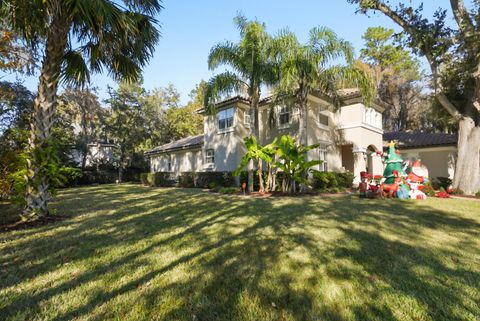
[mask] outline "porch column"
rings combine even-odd
[[[372,164],[373,166],[372,171],[373,175],[382,175],[384,170],[382,160],[381,155],[378,155],[375,153],[371,155],[372,159]]]
[[[354,178],[353,185],[357,187],[360,180],[360,172],[365,171],[366,171],[366,164],[367,150],[366,148],[358,147],[354,147],[353,150],[354,166],[354,170],[353,172],[355,176]]]

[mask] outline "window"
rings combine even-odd
[[[328,115],[323,114],[319,114],[319,121],[320,125],[327,127],[329,126],[329,119]]]
[[[250,115],[251,111],[250,110],[246,110],[248,111],[245,111],[244,116],[244,123],[245,127],[250,128],[251,124],[251,113]]]
[[[206,155],[205,160],[207,164],[211,164],[214,163],[214,150],[212,149],[207,149],[206,151]]]
[[[220,130],[224,130],[233,127],[234,115],[234,111],[235,111],[234,107],[232,107],[227,109],[223,110],[218,113],[218,126]]]
[[[324,172],[328,171],[328,167],[327,156],[328,155],[326,147],[320,147],[319,150],[319,160],[323,161],[322,164],[319,165],[319,170]]]
[[[172,168],[171,157],[168,157],[167,162],[167,166],[168,170],[166,171],[171,172],[172,170]]]
[[[290,110],[286,107],[281,107],[279,111],[279,125],[282,126],[288,125],[290,122]]]

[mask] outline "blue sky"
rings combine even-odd
[[[208,80],[214,73],[208,70],[207,59],[210,48],[216,43],[226,40],[236,41],[239,36],[232,20],[238,10],[249,18],[254,18],[266,23],[268,32],[274,34],[280,29],[287,27],[296,33],[300,40],[306,40],[309,30],[315,26],[325,26],[331,28],[341,37],[351,42],[358,53],[363,44],[361,36],[369,26],[386,26],[399,30],[390,20],[379,14],[375,14],[370,17],[355,13],[355,6],[348,4],[346,0],[248,0],[244,1],[214,0],[199,1],[195,0],[163,0],[164,9],[157,18],[161,24],[162,37],[149,64],[144,70],[144,86],[148,89],[174,84],[182,95],[182,102],[187,102],[190,90],[202,79]],[[106,75],[95,75],[92,83],[99,88],[99,97],[106,98],[107,84],[115,87],[115,83]],[[449,8],[449,0],[423,0],[426,13],[430,16],[437,7]],[[25,85],[32,90],[36,90],[37,78],[31,77],[25,80]],[[414,5],[422,2],[413,0]],[[220,67],[217,72],[224,71]]]

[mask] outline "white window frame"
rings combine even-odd
[[[319,115],[318,119],[319,125],[320,128],[328,130],[329,128],[330,122],[330,118],[328,114],[324,112],[320,112]],[[327,121],[327,125],[323,124],[321,121],[321,117],[326,117]]]
[[[172,158],[173,157],[169,156],[167,158],[167,172],[172,172]]]
[[[251,110],[249,109],[250,110],[246,110],[244,114],[244,124],[246,128],[250,128],[251,126],[251,118],[252,120],[251,114]]]
[[[215,153],[214,149],[210,148],[205,150],[205,163],[208,164],[214,164],[215,160]]]
[[[235,125],[235,107],[230,107],[222,110],[217,113],[217,124],[218,130],[220,133],[232,131]],[[221,120],[225,120],[225,127],[221,128],[220,124]],[[230,126],[227,126],[229,122],[230,119],[231,121]],[[231,116],[229,116],[230,111],[231,112]]]
[[[326,172],[328,171],[328,150],[326,146],[321,146],[318,148],[319,154],[319,160],[320,160],[324,161],[320,164],[319,165],[319,171]]]
[[[291,109],[285,106],[278,106],[277,120],[278,128],[281,129],[289,128],[292,118],[292,113]],[[282,116],[283,115],[284,115],[287,114],[288,116],[288,122],[283,123],[281,122]]]

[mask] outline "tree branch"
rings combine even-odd
[[[438,93],[436,96],[436,97],[440,103],[451,116],[457,120],[459,120],[462,116],[458,111],[458,110],[450,101],[446,96],[446,95],[442,93]]]
[[[464,0],[450,0],[451,5],[454,16],[457,23],[459,27],[459,29],[465,36],[469,37],[474,29],[472,22],[470,19],[468,12],[464,4]]]
[[[403,18],[382,1],[378,0],[369,6],[373,10],[377,10],[381,12],[393,20],[397,24],[407,32],[410,36],[414,37],[419,31],[411,25]],[[459,112],[457,107],[447,98],[445,94],[441,93],[437,93],[436,96],[440,103],[446,110],[449,114],[457,120],[459,120],[462,116]],[[432,72],[435,89],[438,85],[438,74],[437,65],[434,58],[432,53],[428,47],[423,46],[420,49],[425,56],[430,66]],[[462,0],[451,0],[452,6],[455,4],[461,8],[466,11]]]

